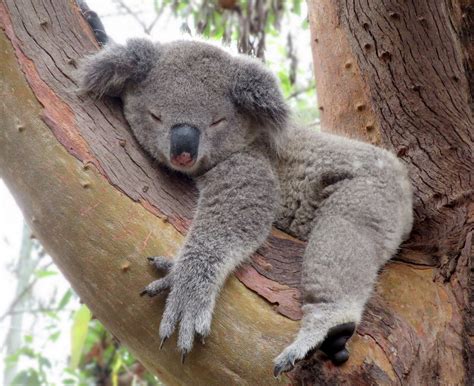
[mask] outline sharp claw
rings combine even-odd
[[[141,291],[139,295],[142,297],[148,293],[147,289],[145,289]]]
[[[294,365],[296,360],[294,359],[288,360],[290,359],[286,359],[283,363],[276,364],[274,367],[274,371],[273,374],[275,378],[279,378],[282,373],[290,371],[294,368]]]
[[[151,263],[153,263],[155,259],[153,258],[155,257],[147,257],[147,260]]]
[[[275,366],[274,369],[273,373],[274,377],[275,378],[279,378],[281,374],[282,368],[279,366]]]
[[[199,339],[202,345],[205,345],[205,335],[201,335],[200,333],[197,333],[196,338]]]
[[[181,363],[184,364],[186,356],[186,352],[183,352],[181,356]]]
[[[163,339],[162,337],[159,348],[161,350],[164,344],[168,338],[167,337],[164,337]]]
[[[284,364],[277,365],[274,367],[274,371],[273,374],[275,378],[279,378],[283,372],[287,372],[293,369],[294,366],[289,363]]]

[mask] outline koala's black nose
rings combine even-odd
[[[192,166],[195,162],[198,151],[200,135],[200,131],[195,127],[185,124],[174,125],[171,129],[170,146],[170,157],[172,164],[179,166],[186,167]]]

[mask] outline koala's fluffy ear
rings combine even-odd
[[[269,131],[269,134],[275,142],[286,132],[289,116],[289,109],[283,98],[282,94],[275,76],[258,61],[254,59],[240,57],[237,64],[232,86],[231,95],[233,101],[239,110],[248,115],[256,124]]]
[[[158,46],[145,39],[132,39],[127,41],[126,46],[113,43],[106,45],[104,49],[93,55],[84,59],[79,69],[80,85],[80,91],[83,93],[90,93],[100,98],[104,95],[113,96],[120,96],[127,82],[139,82],[145,79],[148,73],[158,58]]]

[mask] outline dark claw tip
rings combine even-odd
[[[155,258],[154,260],[154,257],[147,257],[147,260],[150,262],[154,262]]]
[[[181,356],[181,363],[184,364],[186,356],[186,354],[184,351]]]
[[[342,350],[334,354],[331,358],[332,361],[334,365],[339,366],[337,365],[341,365],[346,362],[349,358],[349,352],[345,349]]]
[[[280,375],[282,371],[282,368],[278,365],[274,367],[274,369],[273,374],[275,378],[278,378]]]
[[[167,339],[167,337],[164,337],[163,339],[162,337],[159,348],[161,350],[164,344]]]
[[[145,289],[141,291],[139,295],[142,297],[148,293],[147,289]]]
[[[287,372],[293,369],[294,365],[293,365],[288,362],[285,364],[279,364],[274,366],[274,369],[273,374],[275,378],[279,378],[280,376],[283,372]]]
[[[202,345],[205,345],[205,336],[200,334],[199,332],[197,335],[197,337],[200,341]]]

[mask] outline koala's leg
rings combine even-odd
[[[315,349],[323,350],[336,365],[347,361],[349,354],[344,346],[360,321],[364,307],[371,294],[380,268],[393,254],[401,241],[403,225],[399,215],[400,203],[387,187],[376,181],[359,180],[347,182],[346,186],[331,195],[317,212],[315,225],[310,235],[305,253],[302,272],[303,310],[304,314],[299,332],[294,342],[283,351],[275,360],[275,376],[291,369],[296,361],[304,358]],[[376,188],[367,188],[378,184],[383,186]]]
[[[153,282],[142,291],[142,295],[153,296],[164,291],[169,291],[159,333],[163,343],[179,325],[178,347],[183,356],[190,351],[196,334],[203,337],[209,334],[214,306],[219,291],[229,273],[259,247],[269,234],[278,204],[278,190],[272,170],[267,160],[260,157],[237,153],[227,160],[220,163],[196,181],[200,192],[197,210],[190,230],[177,260],[172,265],[162,258],[153,258],[152,262],[157,268],[168,272],[165,277]]]

